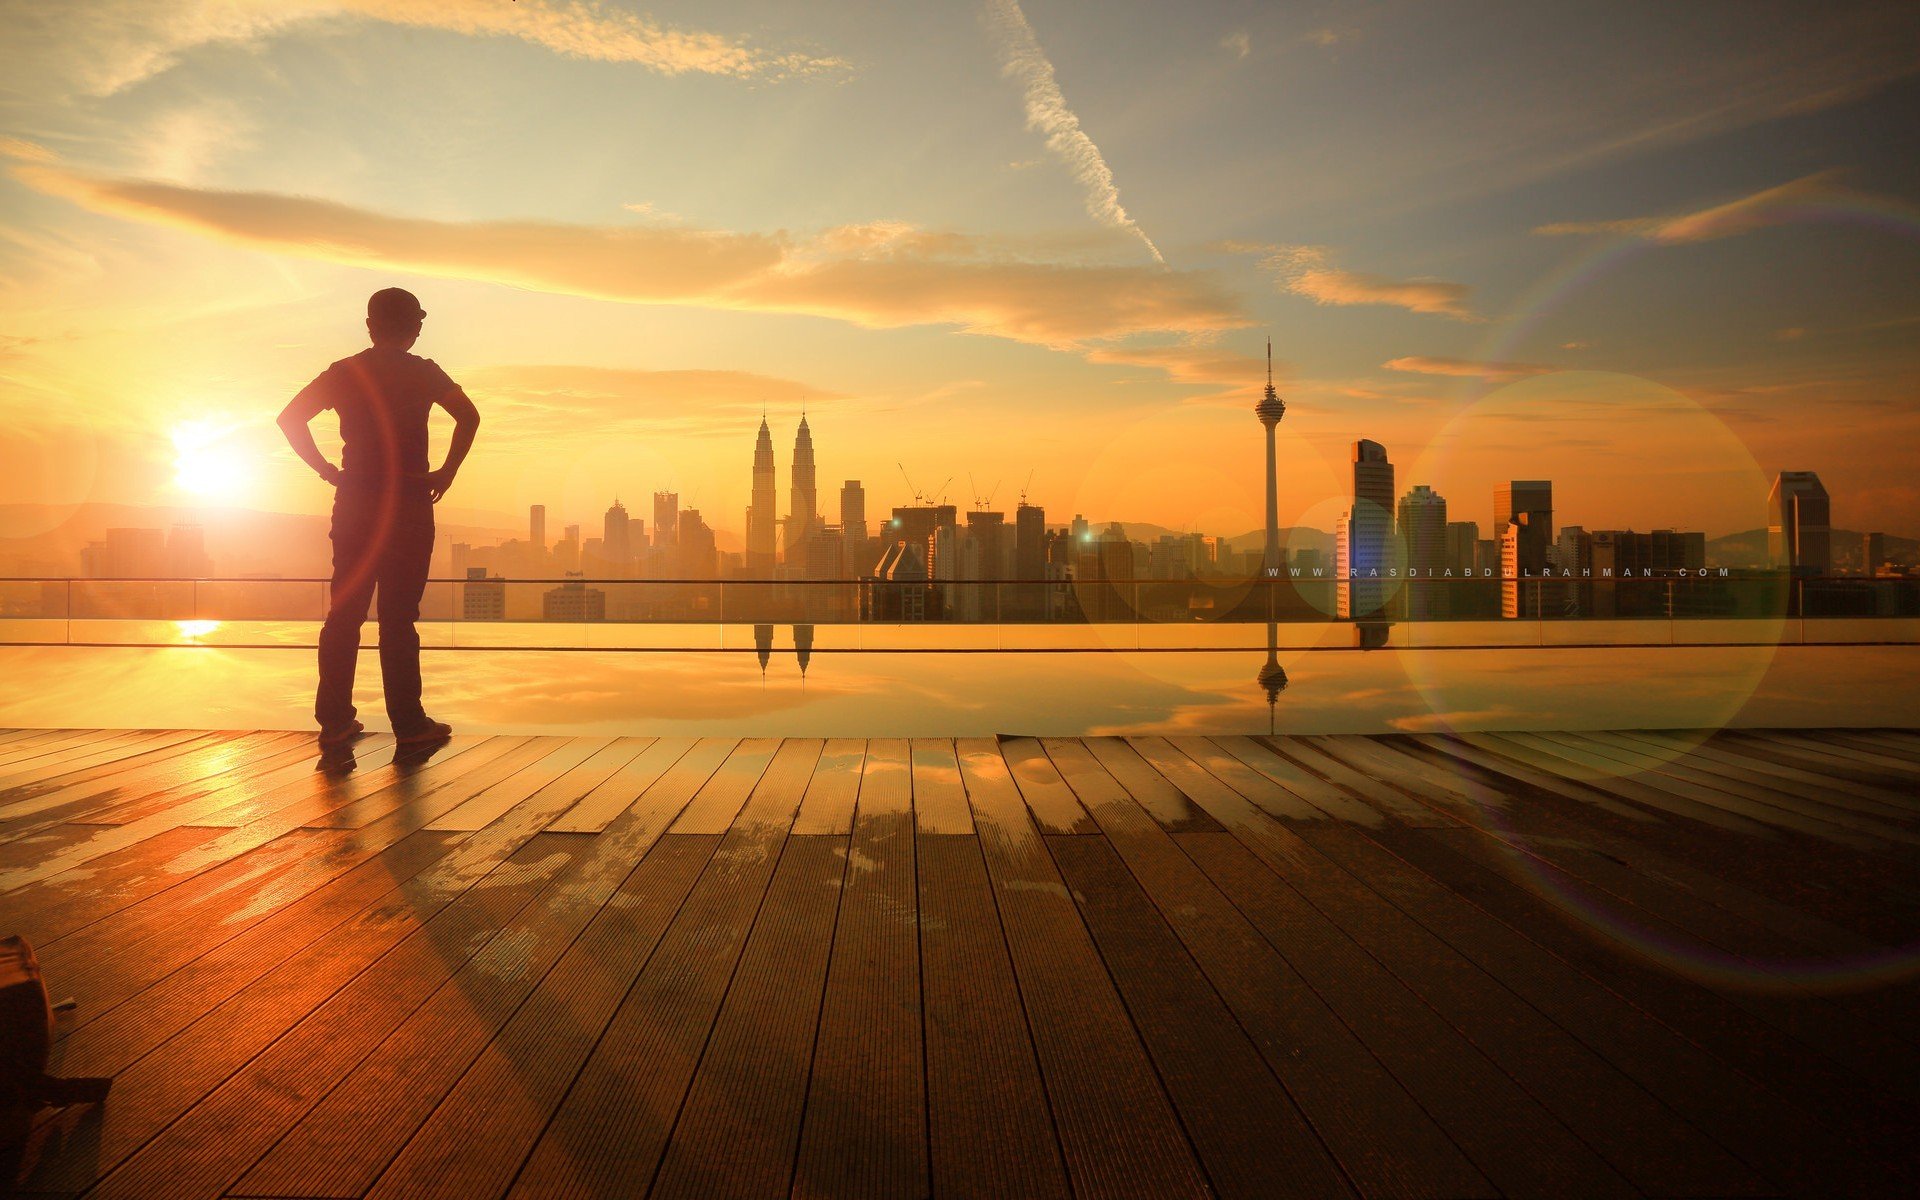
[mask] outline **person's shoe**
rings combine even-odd
[[[395,730],[396,743],[402,746],[413,746],[444,741],[452,735],[452,728],[448,723],[427,720],[420,724]]]
[[[320,747],[324,750],[334,750],[344,747],[364,732],[364,724],[356,720],[344,725],[322,728],[318,740]]]

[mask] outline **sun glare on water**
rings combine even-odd
[[[244,452],[229,440],[234,427],[204,420],[196,420],[178,424],[171,433],[175,454],[175,484],[184,491],[209,499],[230,500],[241,498],[250,481],[250,469]]]

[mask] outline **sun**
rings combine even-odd
[[[175,453],[175,485],[186,492],[211,499],[237,499],[244,493],[251,480],[249,461],[240,449],[229,442],[233,427],[206,420],[182,422],[174,428],[171,435]]]

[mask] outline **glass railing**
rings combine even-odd
[[[762,650],[772,625],[799,627],[819,650],[1170,650],[1255,648],[1271,643],[1298,648],[1476,648],[1513,646],[1920,643],[1920,578],[1813,577],[1711,571],[1661,577],[1601,579],[1499,578],[1341,582],[1330,578],[1256,578],[934,581],[703,579],[432,579],[421,602],[420,630],[424,646],[467,649]],[[0,644],[311,647],[330,601],[327,579],[135,579],[19,578],[0,580]]]

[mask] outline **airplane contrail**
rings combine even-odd
[[[1003,75],[1017,79],[1023,88],[1028,128],[1044,134],[1048,148],[1057,155],[1084,189],[1088,213],[1108,227],[1126,230],[1139,238],[1157,263],[1166,263],[1154,243],[1122,207],[1112,173],[1100,151],[1083,130],[1076,115],[1068,107],[1050,63],[1016,0],[986,0],[984,11],[987,26],[998,42]]]

